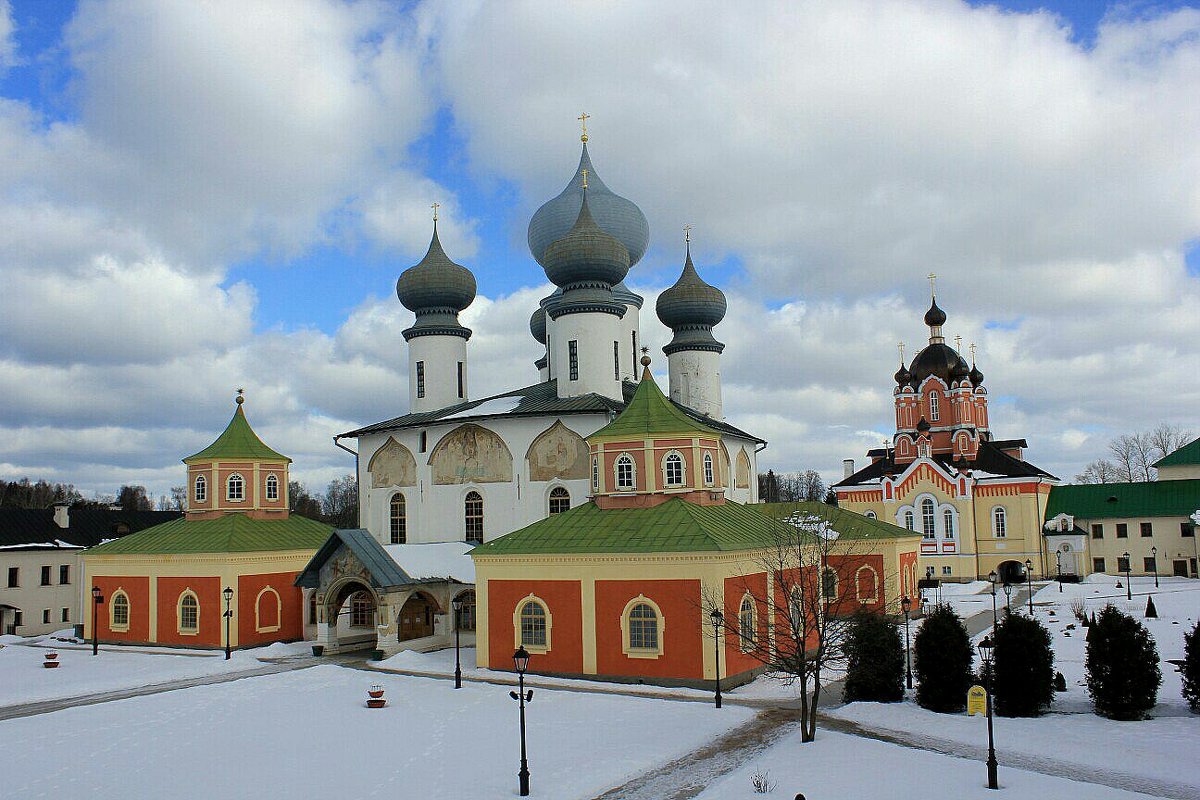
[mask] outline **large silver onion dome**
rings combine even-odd
[[[657,315],[663,324],[673,329],[688,325],[713,326],[721,322],[727,312],[727,300],[721,291],[702,280],[694,268],[689,248],[682,274],[675,284],[660,294],[656,304]]]
[[[611,298],[611,286],[623,280],[629,268],[629,253],[619,239],[599,227],[591,214],[590,179],[589,186],[584,194],[573,225],[565,235],[551,243],[545,250],[543,267],[548,278],[557,286],[565,288],[579,284],[602,285]]]
[[[475,278],[469,269],[450,260],[440,244],[435,223],[433,235],[427,252],[421,261],[403,272],[397,281],[396,290],[398,298],[405,307],[414,312],[430,309],[451,309],[456,313],[468,307],[474,300],[477,288]]]
[[[649,243],[649,229],[647,220],[638,206],[631,201],[612,192],[601,180],[591,162],[585,142],[579,164],[571,180],[559,195],[543,204],[533,216],[528,226],[527,239],[531,254],[545,268],[544,255],[551,244],[567,235],[574,225],[579,214],[583,198],[583,171],[587,170],[587,189],[592,215],[600,228],[617,238],[628,252],[630,267],[637,263],[644,254]]]

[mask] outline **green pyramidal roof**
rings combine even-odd
[[[318,549],[333,531],[332,526],[299,516],[276,520],[253,519],[239,513],[231,513],[218,517],[198,520],[178,519],[104,543],[88,550],[88,554],[164,554],[227,553]]]
[[[188,464],[200,461],[246,459],[281,461],[290,463],[291,459],[273,450],[261,441],[250,426],[245,416],[239,396],[239,402],[233,417],[225,430],[213,443],[203,450],[184,459],[183,462]]]
[[[690,417],[669,401],[653,380],[648,367],[646,367],[636,390],[625,409],[608,425],[595,432],[587,438],[604,437],[644,437],[650,435],[703,433],[719,437],[718,431]]]
[[[1165,456],[1152,466],[1157,467],[1183,466],[1200,464],[1200,437]]]

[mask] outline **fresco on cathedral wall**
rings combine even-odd
[[[429,460],[432,470],[433,484],[454,484],[500,482],[512,481],[513,470],[511,454],[503,440],[493,432],[475,424],[465,424],[446,434],[434,449]]]
[[[750,461],[744,449],[739,452],[736,463],[735,484],[735,488],[743,489],[750,487]]]
[[[553,425],[537,437],[531,445],[527,454],[531,481],[548,481],[556,478],[564,480],[586,479],[590,477],[588,447],[584,439],[568,428],[560,421],[556,421]]]
[[[357,578],[367,585],[370,585],[370,572],[349,549],[343,545],[320,567],[318,580],[321,592],[343,578]]]
[[[721,485],[726,488],[730,488],[731,484],[731,460],[727,449],[723,441],[720,444],[720,471],[721,469],[720,481]]]
[[[368,467],[371,476],[373,489],[396,486],[414,486],[416,482],[416,467],[415,460],[410,450],[393,438],[389,438],[387,442],[374,453]]]

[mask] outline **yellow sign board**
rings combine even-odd
[[[987,692],[982,686],[974,685],[968,690],[967,705],[967,709],[968,715],[973,715],[977,713],[986,714]]]

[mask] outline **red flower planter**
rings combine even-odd
[[[43,668],[56,668],[61,664],[57,659],[59,654],[52,652],[44,654]]]

